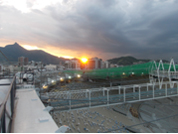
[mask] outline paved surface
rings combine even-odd
[[[58,128],[56,124],[48,112],[44,110],[45,108],[43,104],[37,95],[35,90],[33,89],[18,89],[16,93],[15,109],[14,109],[15,111],[12,124],[12,132],[15,133],[54,133]]]

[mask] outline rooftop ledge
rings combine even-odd
[[[36,89],[30,88],[28,89],[20,89],[16,90],[16,94],[14,114],[13,119],[11,132],[16,133],[54,133],[57,129],[58,131],[58,127],[54,121],[49,113],[45,109],[45,107],[39,98],[35,90]]]

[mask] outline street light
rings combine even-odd
[[[77,77],[78,78],[80,78],[82,76],[78,74]]]

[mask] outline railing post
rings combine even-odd
[[[123,88],[124,92],[123,93],[124,95],[124,103],[126,100],[125,92],[126,88],[124,86],[124,90]]]
[[[88,89],[87,88],[85,95],[86,99],[88,97],[87,93]]]
[[[151,83],[147,83],[147,97],[149,97],[148,90],[149,92],[149,86],[151,86]]]
[[[103,88],[103,96],[105,96],[105,92],[107,89],[108,88]]]
[[[166,82],[165,87],[166,87],[165,94],[167,97],[167,84]]]
[[[110,82],[110,87],[112,87],[112,82]]]
[[[119,85],[118,88],[119,93],[120,95],[120,91],[121,87]]]
[[[69,94],[69,110],[71,110],[71,93],[69,92],[68,96]]]
[[[103,96],[105,96],[105,91],[103,87]]]
[[[121,86],[118,86],[118,92],[120,96],[121,93]],[[119,99],[120,101],[120,97],[119,95]]]
[[[177,85],[177,95],[178,93],[178,82],[176,83]]]
[[[5,109],[6,105],[5,103],[4,108],[2,118],[3,118],[1,123],[2,127],[1,129],[2,133],[6,133],[6,122],[5,113],[6,107]]]
[[[11,106],[11,114],[13,114],[14,101],[14,83],[11,88],[10,96]]]
[[[141,98],[140,86],[139,87],[139,101]]]
[[[109,89],[107,89],[107,103],[109,106]]]
[[[155,96],[154,91],[154,83],[153,86],[153,100]]]
[[[89,89],[89,107],[91,107],[91,91]]]

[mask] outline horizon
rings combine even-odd
[[[2,20],[0,24],[0,46],[4,46],[13,42],[17,41],[20,45],[28,50],[42,50],[58,57],[78,58],[85,57],[91,58],[94,57],[98,57],[105,60],[117,57],[128,56],[145,59],[164,59],[168,60],[171,58],[178,60],[177,56],[178,44],[178,25],[177,10],[178,2],[175,0],[149,0],[151,1],[143,0],[135,0],[134,2],[129,0],[121,1],[123,0],[95,0],[91,1],[85,0],[77,0],[73,1],[69,0],[60,0],[44,1],[38,0],[34,1],[30,0],[26,1],[18,0],[2,0],[0,3],[0,15]]]
[[[76,59],[82,59],[80,58],[85,57],[87,56],[76,57],[64,56],[60,56],[53,54],[42,48],[38,48],[37,46],[21,45],[17,42],[14,42],[14,44],[8,44],[4,46],[0,46],[3,47],[4,47],[4,48],[9,45],[14,45],[16,43],[22,47],[26,50],[30,51],[37,50],[41,50],[47,53],[57,57],[59,58],[63,58],[71,60],[70,59],[78,58]],[[105,61],[108,60],[115,58],[126,57],[130,57],[128,56],[132,57],[134,56],[128,55],[125,56],[115,57],[113,57],[109,59],[105,59]],[[93,56],[95,57],[87,57],[88,59],[93,58],[98,56]],[[134,58],[139,59],[141,58],[134,57]],[[103,60],[101,57],[97,57],[100,58]]]
[[[14,42],[14,44],[10,44],[3,46],[0,47],[4,48],[8,46],[11,46],[17,44],[18,45],[24,49],[28,51],[39,50],[44,51],[44,52],[56,57],[61,58],[63,58],[67,60],[76,59],[74,58],[81,60],[82,62],[82,58],[87,58],[87,60],[93,58],[97,57],[98,58],[103,60],[104,61],[105,61],[117,58],[130,57],[137,58],[135,59],[142,60],[142,58],[138,58],[131,55],[116,57],[115,57],[108,59],[104,60],[100,57],[94,56],[96,57],[91,57],[89,58],[84,56],[80,57],[71,57],[73,58],[66,56],[58,56],[54,55],[43,49],[41,49],[35,46],[34,47],[32,46],[33,47],[26,45],[28,46],[22,45],[21,46],[18,42]],[[154,60],[152,59],[143,59],[146,60]]]
[[[28,51],[39,50],[43,51],[56,57],[60,58],[69,59],[69,60],[72,59],[76,59],[74,58],[81,59],[85,57],[86,56],[79,57],[75,57],[61,56],[54,55],[50,53],[44,49],[41,49],[36,46],[21,45],[17,42],[14,42],[14,44],[10,44],[3,46],[0,47],[6,48],[5,47],[17,44],[23,48]],[[128,57],[132,57],[138,59],[139,59],[141,58],[137,58],[130,55],[126,56],[116,57],[114,57],[106,60],[114,59],[115,58]],[[97,56],[93,57],[90,57],[93,58],[94,58]],[[98,57],[96,58],[101,58],[102,57]],[[89,58],[87,57],[89,60],[90,58]]]
[[[127,57],[132,57],[137,59],[138,60],[143,60],[141,59],[146,60],[159,60],[161,59],[155,59],[141,58],[135,57],[131,55],[122,56],[118,57],[114,57],[106,59],[102,59],[102,58],[98,56],[90,57],[83,56],[81,57],[74,57],[62,56],[58,56],[50,53],[44,49],[41,49],[36,46],[21,45],[17,42],[14,42],[14,44],[9,44],[4,46],[0,46],[4,48],[7,46],[9,46],[17,44],[24,49],[28,51],[39,50],[44,51],[44,52],[56,57],[61,58],[63,58],[67,60],[76,59],[74,58],[81,60],[83,59],[81,58],[85,58],[89,59],[97,57],[98,58],[104,60],[102,61],[107,61],[108,60],[120,58]],[[167,59],[162,59],[162,60],[166,60],[168,61],[172,59],[172,56],[171,58],[167,60]]]

